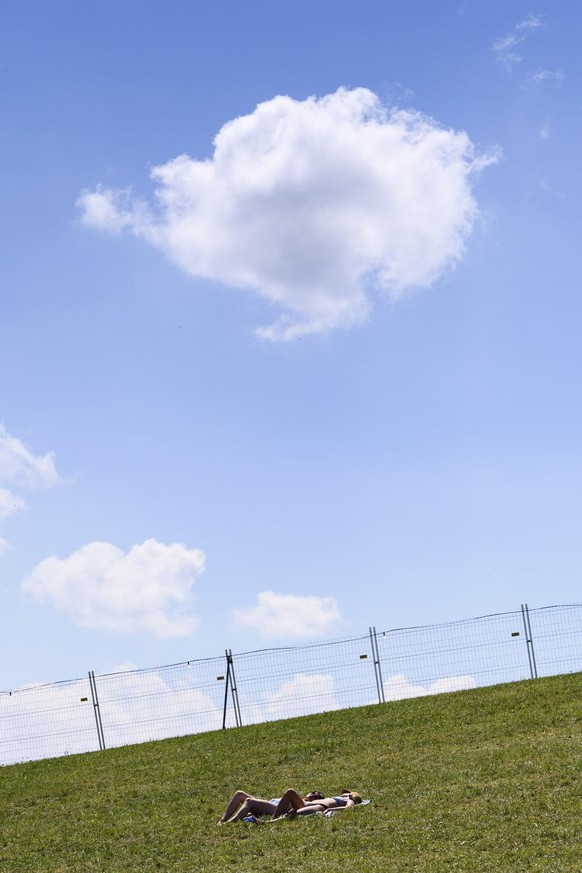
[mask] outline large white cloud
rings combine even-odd
[[[308,596],[281,594],[270,591],[258,593],[256,606],[245,609],[234,610],[234,619],[238,624],[253,628],[265,637],[284,639],[305,639],[317,637],[328,633],[341,617],[336,599],[332,597]]]
[[[158,637],[186,636],[195,629],[198,620],[192,611],[193,600],[192,587],[197,577],[204,570],[205,557],[202,551],[178,543],[166,545],[151,539],[131,548],[126,554],[113,545],[105,542],[94,542],[84,546],[64,559],[52,556],[42,561],[23,582],[22,588],[41,602],[47,602],[68,613],[79,623],[87,627],[107,629],[122,632],[146,631]]]
[[[203,161],[182,155],[150,171],[157,190],[153,207],[125,192],[100,188],[82,193],[78,201],[86,225],[110,231],[129,231],[145,239],[190,275],[257,292],[283,313],[276,323],[258,331],[268,339],[289,339],[303,333],[346,327],[365,320],[371,309],[371,290],[379,290],[395,297],[412,288],[430,285],[461,257],[478,211],[471,187],[478,171],[495,159],[478,155],[466,133],[443,128],[419,112],[388,110],[370,90],[341,88],[331,95],[299,101],[282,95],[258,105],[252,113],[225,123],[214,140],[214,156]]]

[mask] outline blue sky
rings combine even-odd
[[[580,600],[582,469],[580,453],[580,141],[582,108],[579,48],[582,13],[574,3],[471,2],[243,3],[132,2],[4,2],[0,3],[1,84],[0,435],[0,606],[3,616],[1,688],[68,678],[129,663],[143,667],[236,651],[366,633],[369,624],[385,629]]]

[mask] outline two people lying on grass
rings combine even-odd
[[[219,824],[230,822],[240,821],[249,816],[259,817],[262,816],[273,816],[278,807],[281,802],[282,798],[276,798],[269,800],[258,798],[244,791],[240,790],[235,792],[228,804]],[[320,792],[312,791],[303,798],[303,801],[308,802],[323,798],[323,796]],[[287,810],[291,810],[291,803],[286,803]]]
[[[325,797],[319,792],[313,791],[302,798],[295,790],[290,789],[280,798],[268,800],[255,797],[241,790],[235,792],[228,804],[219,824],[240,821],[250,816],[256,819],[262,816],[270,816],[272,821],[285,815],[307,815],[319,812],[325,812],[330,809],[352,807],[357,803],[361,803],[361,796],[354,792],[344,791],[336,797]]]

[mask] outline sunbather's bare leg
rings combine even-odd
[[[277,805],[268,801],[252,797],[249,797],[242,805],[230,821],[234,822],[243,820],[247,815],[251,814],[257,817],[265,815],[272,815]]]
[[[301,796],[297,792],[292,789],[288,789],[284,794],[280,800],[272,816],[273,820],[279,817],[288,811],[290,807],[295,810],[298,810],[305,806],[305,802]]]
[[[245,792],[239,789],[233,796],[229,802],[225,811],[222,817],[219,821],[219,823],[224,823],[230,820],[231,818],[245,800],[249,799],[252,796]]]

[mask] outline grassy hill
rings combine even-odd
[[[235,873],[277,873],[289,870],[314,871],[463,871],[524,871],[582,871],[581,781],[582,723],[582,673],[367,707],[2,768],[0,772],[0,871],[19,871],[108,871],[231,871]],[[242,787],[261,796],[278,796],[287,786],[333,794],[345,787],[362,792],[373,803],[326,819],[318,817],[254,826],[243,823],[218,827],[217,822],[233,790]]]

